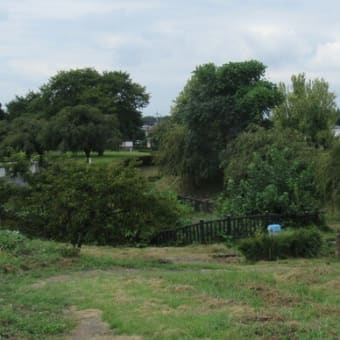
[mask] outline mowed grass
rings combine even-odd
[[[105,164],[110,164],[119,162],[123,160],[128,159],[138,158],[138,157],[150,155],[151,154],[147,152],[133,151],[105,151],[103,155],[102,156],[98,156],[98,154],[94,153],[91,154],[91,160],[92,164],[96,164],[100,165]],[[82,152],[72,153],[68,152],[67,154],[66,152],[67,157],[74,160],[78,162],[82,162],[86,163],[88,161],[87,160],[84,153]]]
[[[66,338],[78,322],[70,311],[75,308],[79,310],[97,309],[103,312],[103,317],[115,335],[136,336],[143,339],[246,339],[333,339],[340,336],[340,262],[331,258],[308,260],[288,260],[276,262],[260,262],[255,265],[247,264],[239,257],[233,257],[234,251],[221,245],[156,248],[135,248],[83,247],[80,257],[67,257],[70,253],[63,251],[56,257],[56,244],[43,243],[38,246],[48,252],[50,246],[54,255],[50,257],[40,251],[40,258],[24,259],[20,258],[4,272],[5,261],[1,264],[0,289],[0,334],[4,338],[29,338],[33,339],[54,338]],[[28,261],[29,267],[22,267]]]

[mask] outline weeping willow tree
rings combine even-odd
[[[340,209],[340,140],[337,140],[334,144],[331,150],[327,153],[325,153],[320,161],[320,166],[318,169],[318,175],[320,183],[321,192],[323,193],[325,202],[330,206],[333,212]]]
[[[322,79],[307,80],[305,74],[299,74],[291,76],[291,85],[287,85],[283,83],[279,83],[279,89],[284,98],[283,102],[273,110],[272,117],[275,125],[283,129],[288,128],[295,129],[304,135],[305,139],[310,145],[326,149],[331,147],[334,137],[333,129],[337,119],[337,107],[335,101],[336,97],[334,93],[330,91],[328,83]]]

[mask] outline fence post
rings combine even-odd
[[[231,227],[231,215],[227,215],[227,228],[226,232],[227,236],[234,237],[234,234]]]
[[[203,244],[204,242],[204,220],[200,220],[200,240]]]
[[[340,258],[340,233],[338,233],[336,234],[335,245],[335,253],[336,257]]]

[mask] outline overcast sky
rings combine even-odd
[[[100,71],[107,70],[126,70],[135,81],[146,87],[151,96],[151,101],[144,114],[168,114],[172,103],[197,65],[209,62],[213,62],[219,65],[227,62],[254,59],[261,61],[267,66],[266,78],[274,82],[282,81],[288,82],[292,74],[305,72],[308,78],[322,77],[329,82],[332,91],[340,97],[340,1],[334,0],[187,0],[0,0],[0,103],[6,103],[18,95],[24,95],[30,90],[36,90],[58,71],[72,68],[93,67]]]

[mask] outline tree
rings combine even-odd
[[[266,128],[252,125],[245,131],[241,133],[228,145],[226,149],[221,155],[221,166],[224,171],[225,185],[231,179],[237,186],[241,180],[247,178],[248,168],[249,164],[253,161],[253,157],[255,153],[261,158],[265,158],[270,149],[274,147],[279,150],[284,150],[289,145],[290,152],[295,155],[295,158],[307,163],[316,161],[321,157],[321,152],[308,145],[303,135],[297,131],[289,128],[283,129],[278,127]]]
[[[340,125],[340,109],[338,108],[336,112],[336,123],[339,127]]]
[[[24,114],[42,115],[47,119],[56,116],[63,108],[81,105],[87,105],[96,108],[107,115],[113,115],[118,118],[119,128],[123,139],[134,140],[138,139],[142,122],[141,109],[147,105],[149,100],[149,95],[144,87],[132,81],[128,73],[119,71],[106,72],[100,73],[91,68],[86,68],[58,72],[55,76],[51,77],[47,83],[41,86],[38,92],[29,92],[25,97],[17,97],[6,105],[9,115],[12,119]]]
[[[335,94],[329,91],[329,85],[324,79],[306,80],[305,74],[299,74],[293,75],[291,79],[292,83],[291,88],[282,83],[279,86],[280,91],[285,98],[281,105],[274,109],[272,118],[275,124],[282,128],[288,127],[300,131],[311,145],[318,147],[328,148],[332,144],[333,138],[333,129],[336,122],[336,111]]]
[[[45,111],[46,107],[44,105],[42,101],[42,97],[40,92],[29,91],[26,96],[16,96],[15,99],[6,104],[8,116],[7,116],[10,121],[21,116],[26,115],[24,116],[31,115],[41,117],[46,116]]]
[[[152,135],[152,142],[154,146],[158,148],[162,152],[158,152],[156,159],[158,165],[162,168],[164,173],[168,175],[175,176],[181,176],[185,170],[185,159],[181,156],[184,150],[187,132],[185,126],[179,124],[173,123],[169,124],[169,120],[168,122],[164,122],[158,125]]]
[[[317,175],[319,179],[321,191],[323,194],[325,202],[329,203],[333,211],[340,210],[340,141],[337,140],[333,145],[331,149],[320,158],[319,165],[317,171]]]
[[[103,152],[105,148],[117,148],[120,141],[120,135],[117,122],[115,116],[102,114],[100,110],[94,107],[87,105],[78,105],[63,108],[54,118],[50,125],[48,133],[48,143],[52,149],[59,149],[63,151],[84,151],[85,155],[89,159],[92,151]]]
[[[140,136],[140,130],[142,123],[141,109],[147,106],[150,97],[148,93],[146,93],[146,88],[132,81],[128,74],[124,72],[103,72],[100,85],[100,90],[105,100],[102,107],[99,108],[105,113],[110,109],[117,115],[122,136],[126,140],[137,140]]]
[[[4,122],[4,126],[6,130],[3,137],[0,141],[1,148],[5,149],[10,147],[16,152],[22,151],[26,153],[27,157],[29,157],[33,154],[37,152],[41,157],[46,150],[45,140],[44,140],[47,127],[47,123],[44,119],[28,115],[22,115],[12,120]],[[0,124],[0,131],[2,129]]]
[[[193,74],[176,100],[172,108],[172,123],[180,125],[185,129],[184,141],[178,155],[174,155],[175,159],[181,158],[180,163],[170,159],[161,165],[164,170],[170,169],[174,164],[178,164],[176,171],[184,178],[192,182],[197,186],[209,182],[221,182],[222,172],[220,168],[220,153],[226,146],[233,139],[251,123],[263,123],[269,114],[270,109],[280,102],[281,97],[274,84],[264,80],[265,66],[257,61],[246,61],[248,62],[231,63],[225,64],[219,67],[211,63],[197,67]],[[170,146],[166,142],[161,152],[165,154]]]
[[[271,145],[263,155],[254,153],[250,163],[248,165],[245,177],[237,183],[231,178],[227,182],[223,199],[221,212],[224,214],[261,214],[267,212],[283,214],[297,214],[302,211],[319,209],[322,202],[318,188],[314,165],[297,158],[295,152],[287,146],[281,149]]]
[[[38,236],[56,240],[67,241],[80,247],[82,243],[111,244],[142,243],[148,242],[154,233],[163,228],[170,228],[180,222],[182,217],[188,210],[179,204],[176,196],[168,193],[159,193],[151,189],[145,178],[133,167],[120,166],[86,167],[65,162],[59,163],[54,163],[30,179],[30,185],[23,189],[21,195],[17,195],[7,203],[6,207],[16,218],[21,231],[31,236]]]

